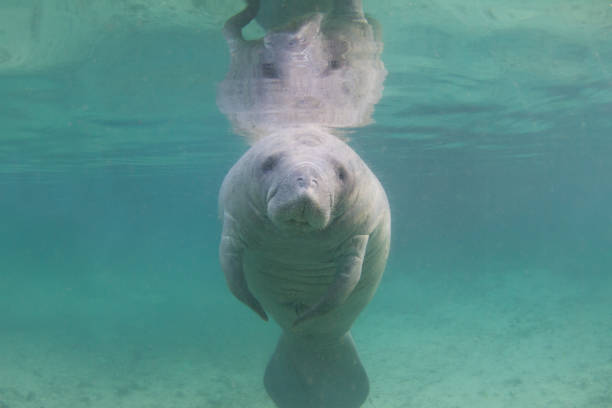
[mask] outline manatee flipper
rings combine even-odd
[[[369,380],[357,354],[353,340],[349,332],[333,342],[322,342],[293,337],[285,333],[280,338],[275,351],[266,369],[264,383],[267,392],[279,408],[358,408],[363,404],[369,392]]]
[[[244,274],[243,263],[244,243],[240,240],[238,236],[234,218],[226,211],[223,216],[223,230],[219,250],[219,257],[222,269],[226,279],[227,284],[230,290],[236,297],[259,315],[263,320],[267,321],[268,317],[260,303],[250,291]]]
[[[341,253],[337,262],[338,263],[334,280],[326,292],[318,302],[303,313],[293,322],[294,327],[308,319],[327,313],[345,301],[349,296],[361,278],[362,267],[365,256],[367,244],[369,239],[369,235],[357,235],[350,238],[344,245]]]
[[[240,12],[228,19],[225,24],[223,30],[225,37],[232,49],[235,42],[244,43],[245,40],[242,34],[242,29],[252,21],[258,13],[260,6],[260,0],[247,0],[247,7]]]
[[[330,14],[339,16],[343,16],[344,18],[351,17],[356,21],[365,21],[365,16],[363,11],[362,0],[334,0]]]

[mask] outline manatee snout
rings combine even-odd
[[[331,214],[331,192],[327,185],[324,173],[313,164],[303,164],[291,170],[269,194],[267,208],[270,219],[278,226],[301,228],[323,229],[329,222]]]

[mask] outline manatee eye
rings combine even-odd
[[[280,159],[280,155],[272,155],[267,157],[263,163],[262,162],[261,168],[264,173],[268,172],[274,169],[278,163]]]
[[[336,59],[334,59],[329,61],[329,68],[333,70],[339,69],[342,65],[340,60]]]
[[[346,181],[347,175],[345,168],[342,166],[338,166],[336,170],[339,180],[343,181],[344,183],[345,179]]]
[[[273,63],[263,63],[262,66],[262,74],[264,78],[269,78],[273,79],[275,78],[279,78],[278,72],[277,71]]]

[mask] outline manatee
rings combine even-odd
[[[381,59],[382,43],[379,28],[373,19],[366,18],[361,9],[361,1],[334,0],[324,12],[309,12],[284,20],[278,21],[279,25],[268,30],[263,38],[247,41],[242,34],[242,28],[259,15],[259,0],[249,0],[247,7],[227,21],[224,27],[224,34],[229,47],[231,59],[228,73],[218,87],[217,102],[220,110],[227,116],[236,132],[253,140],[289,125],[307,125],[314,124],[332,129],[360,127],[371,123],[374,106],[382,96],[383,83],[387,73]]]
[[[270,315],[282,329],[282,335],[265,371],[264,384],[269,395],[279,408],[353,408],[361,406],[369,393],[369,380],[357,354],[349,329],[356,318],[372,298],[384,271],[390,245],[390,211],[386,195],[379,181],[357,154],[343,141],[320,127],[288,127],[260,139],[238,160],[225,177],[219,195],[219,208],[223,226],[219,251],[221,265],[230,291],[264,320]]]

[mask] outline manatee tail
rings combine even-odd
[[[279,340],[275,351],[266,369],[264,380],[265,387],[269,395],[279,408],[359,408],[367,397],[369,390],[369,383],[367,375],[359,359],[352,337],[349,333],[331,343],[293,337],[283,333]]]

